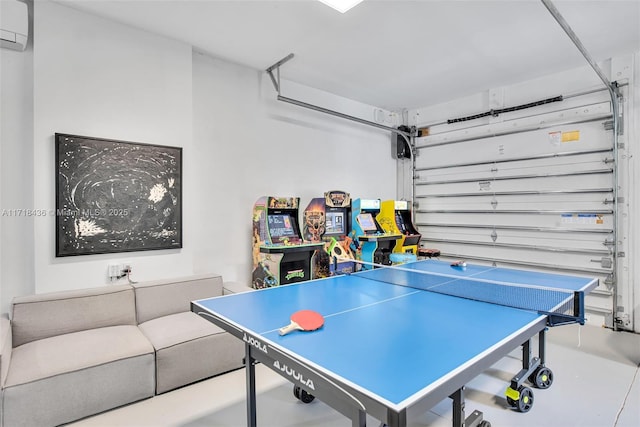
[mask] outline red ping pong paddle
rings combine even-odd
[[[324,317],[320,313],[310,310],[301,310],[294,313],[291,317],[291,323],[287,326],[283,327],[279,329],[279,335],[285,335],[295,330],[308,331],[316,330],[323,326],[324,322]]]

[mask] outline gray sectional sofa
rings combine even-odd
[[[223,279],[215,274],[126,285],[120,285],[26,296],[15,298],[11,308],[11,320],[5,317],[0,320],[0,357],[1,421],[3,426],[52,426],[66,423],[177,388],[242,366],[243,348],[241,343],[211,323],[190,312],[190,301],[251,289],[237,284],[232,290],[223,289]]]

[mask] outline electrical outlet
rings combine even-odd
[[[132,272],[132,266],[130,262],[126,262],[122,264],[121,265],[121,273],[124,274],[131,274]]]
[[[119,264],[109,264],[108,267],[108,275],[111,280],[115,279],[119,277],[121,269]]]

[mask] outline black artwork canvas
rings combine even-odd
[[[161,146],[63,134],[56,134],[56,257],[65,256],[182,248],[182,148]]]

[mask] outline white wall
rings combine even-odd
[[[201,232],[198,236],[196,262],[198,270],[221,272],[226,279],[248,282],[251,265],[251,219],[253,205],[258,198],[265,195],[280,196],[299,196],[302,211],[313,197],[322,197],[326,190],[342,190],[350,192],[353,198],[395,198],[395,162],[390,156],[389,135],[385,132],[278,101],[270,79],[262,72],[235,65],[194,52],[194,144],[201,159],[195,164],[201,205],[195,212],[199,217],[196,222]],[[281,94],[366,119],[372,116],[372,107],[283,81]]]
[[[33,39],[29,38],[27,49],[23,52],[4,49],[0,49],[0,199],[0,209],[2,213],[0,220],[0,311],[5,312],[13,295],[35,291],[34,273],[33,218],[18,210],[33,209]],[[33,3],[29,0],[30,28],[32,24]]]
[[[21,219],[25,229],[19,240],[6,234],[4,217],[2,238],[2,267],[18,258],[22,264],[16,281],[2,278],[2,312],[15,295],[96,286],[107,283],[107,264],[128,260],[134,268],[134,281],[218,271],[227,280],[250,282],[250,228],[253,203],[262,195],[300,196],[303,209],[310,199],[333,189],[349,191],[353,197],[394,198],[396,185],[395,162],[390,156],[389,133],[276,101],[274,88],[264,73],[191,52],[191,46],[47,1],[38,1],[35,5],[33,76],[25,72],[21,85],[33,88],[33,104],[28,89],[1,99],[15,102],[17,115],[26,115],[28,122],[22,124],[3,113],[3,122],[13,123],[20,140],[7,144],[11,133],[2,133],[2,207],[31,208],[49,211],[55,208],[54,136],[56,132],[183,147],[183,249],[55,258],[55,216]],[[283,94],[370,120],[375,108],[283,81]],[[18,65],[30,60],[22,55],[10,73],[19,74]],[[10,84],[3,65],[3,89]]]
[[[58,132],[165,145],[184,146],[184,162],[187,166],[194,156],[192,147],[191,46],[176,42],[50,2],[35,2],[34,95],[34,202],[37,209],[55,209],[54,133]],[[184,275],[192,272],[194,247],[187,243],[192,240],[193,228],[184,227],[185,249],[171,251],[131,253],[125,256],[101,255],[55,258],[55,216],[35,217],[35,280],[37,292],[93,286],[105,283],[108,262],[115,259],[131,261],[140,278]],[[190,205],[185,203],[183,216],[188,225],[193,215]],[[194,196],[190,186],[184,185],[183,194],[184,200],[192,200]],[[184,181],[193,181],[192,172],[185,167]]]

